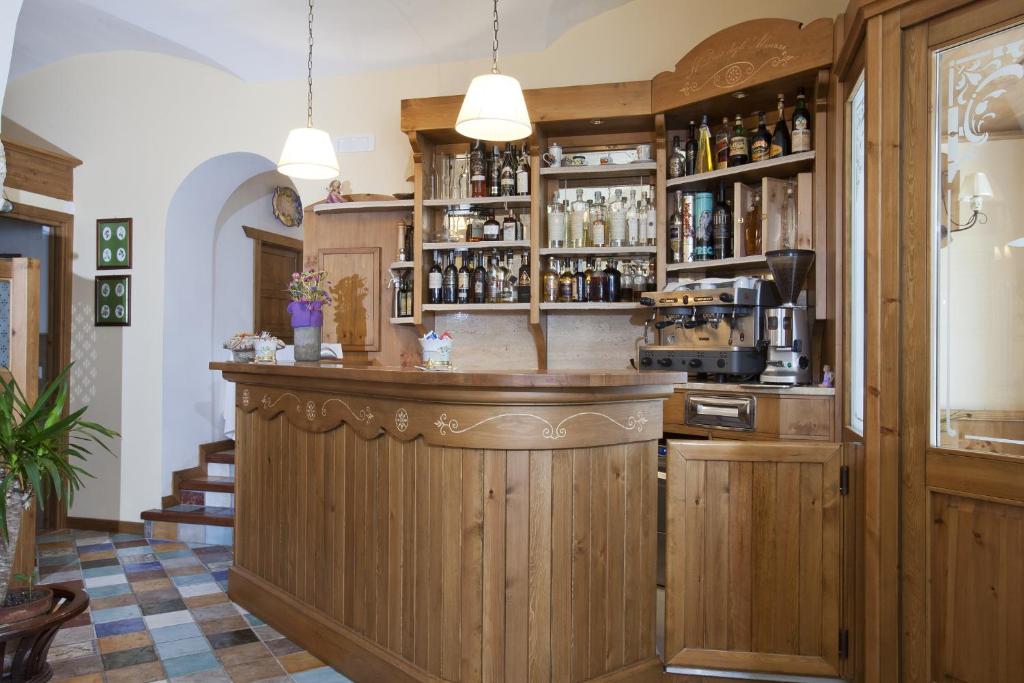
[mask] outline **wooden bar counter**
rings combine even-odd
[[[663,403],[684,375],[628,372],[496,372],[435,374],[401,369],[310,364],[278,365],[211,363],[236,385],[237,426],[235,561],[229,577],[229,597],[359,683],[411,681],[657,681],[662,667],[655,650],[657,442],[662,433]]]

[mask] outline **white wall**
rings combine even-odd
[[[0,5],[0,105],[4,101],[13,47],[15,29],[23,0],[5,0]]]
[[[45,67],[11,83],[3,113],[85,161],[76,172],[75,303],[89,305],[94,267],[94,220],[114,215],[134,217],[133,326],[111,332],[118,340],[103,344],[105,358],[120,348],[121,377],[103,373],[96,379],[96,397],[120,402],[123,407],[121,454],[120,481],[105,477],[89,483],[74,510],[101,507],[111,516],[134,522],[142,509],[158,506],[169,467],[179,456],[163,457],[167,432],[186,424],[198,431],[199,413],[195,405],[165,407],[163,390],[167,332],[185,338],[194,333],[186,326],[165,330],[165,301],[175,315],[182,313],[178,285],[190,289],[191,269],[165,279],[165,240],[172,198],[188,175],[207,160],[240,151],[275,160],[287,130],[305,120],[305,81],[249,84],[208,67],[161,55],[116,52],[81,56]],[[734,23],[770,14],[804,21],[837,14],[845,8],[846,0],[790,0],[769,5],[753,0],[724,3],[686,3],[675,0],[635,0],[570,29],[545,51],[501,57],[503,70],[520,78],[526,88],[652,78],[655,73],[672,68],[677,60],[703,38]],[[489,45],[481,45],[481,60],[339,77],[317,79],[316,123],[336,135],[374,133],[376,152],[340,155],[343,177],[355,192],[408,192],[411,157],[407,139],[399,130],[401,98],[462,93],[472,76],[488,68]],[[186,360],[195,376],[208,372],[209,345],[183,341],[194,353]],[[306,204],[323,197],[322,183],[300,182],[298,187]]]

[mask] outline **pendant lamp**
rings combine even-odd
[[[307,123],[305,127],[292,129],[287,136],[278,164],[278,171],[287,176],[298,179],[323,180],[337,177],[339,173],[339,165],[330,135],[325,131],[312,127],[312,65],[313,43],[313,0],[309,0],[307,80],[308,89],[307,104]]]
[[[531,135],[532,128],[521,86],[516,78],[499,73],[497,65],[498,35],[499,30],[497,4],[498,0],[494,0],[493,21],[492,68],[490,73],[477,76],[471,81],[458,116],[455,127],[457,132],[469,138],[496,142],[518,140]]]

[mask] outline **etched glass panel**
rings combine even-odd
[[[932,144],[932,298],[932,442],[938,446],[1024,455],[1024,356],[1016,352],[1024,342],[1024,119],[1024,25],[1017,25],[935,52],[933,64],[935,102]],[[904,335],[924,332],[904,329]]]
[[[847,267],[848,277],[848,315],[849,344],[848,369],[847,418],[849,427],[858,434],[864,434],[864,387],[865,291],[864,284],[865,234],[865,89],[862,73],[847,102],[847,116],[849,123],[847,145],[849,166],[847,195],[849,200],[847,209],[848,257]]]
[[[0,367],[10,370],[10,345],[11,323],[10,307],[11,282],[8,280],[0,280]]]

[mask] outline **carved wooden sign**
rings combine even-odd
[[[760,19],[741,23],[710,36],[691,50],[677,63],[674,71],[663,72],[652,79],[652,109],[656,114],[688,104],[809,70],[827,66],[832,62],[833,24],[832,19],[822,18],[803,26],[799,22],[782,19]]]

